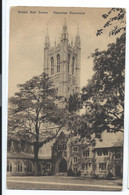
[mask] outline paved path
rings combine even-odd
[[[101,180],[78,178],[72,177],[54,176],[47,176],[35,177],[31,176],[33,177],[8,177],[7,180],[7,187],[10,189],[41,189],[60,190],[109,190],[118,191],[122,189],[121,182],[120,180]]]

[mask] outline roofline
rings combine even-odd
[[[115,146],[109,147],[111,146],[107,147],[95,147],[92,149],[97,149],[110,148],[114,148],[119,147],[123,148],[123,146]]]

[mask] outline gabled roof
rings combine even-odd
[[[113,133],[103,132],[102,135],[102,141],[100,141],[100,140],[96,138],[96,146],[95,144],[94,148],[103,148],[118,147],[123,147],[123,137],[124,139],[123,135],[125,135],[121,132],[119,132]]]
[[[19,159],[34,159],[34,154],[25,153],[21,152],[22,153],[12,152],[7,152],[7,158],[9,158],[16,159],[14,158]],[[51,156],[44,156],[39,154],[39,159],[47,159],[45,160],[50,159],[51,159]]]
[[[67,139],[67,135],[62,131],[61,132],[57,138],[58,140],[63,139]]]

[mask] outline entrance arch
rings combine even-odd
[[[60,161],[59,166],[59,172],[67,172],[67,162],[64,158]]]

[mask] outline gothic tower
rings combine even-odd
[[[80,92],[80,76],[81,56],[81,44],[79,32],[79,28],[77,28],[77,31],[74,43],[69,41],[69,37],[67,24],[65,19],[62,31],[60,43],[56,45],[56,42],[54,46],[55,47],[50,47],[50,38],[49,40],[48,30],[45,38],[44,51],[44,72],[47,73],[53,82],[58,92],[58,95],[63,96],[66,98],[69,98],[69,96],[77,92]]]

